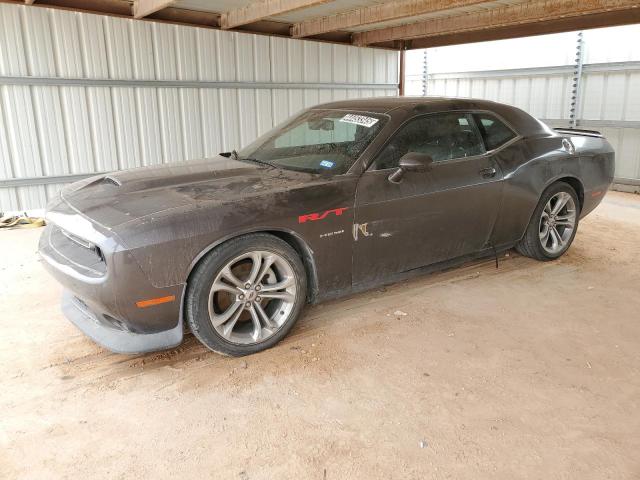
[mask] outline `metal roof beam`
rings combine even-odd
[[[561,19],[564,20],[571,19],[576,21],[574,30],[581,29],[580,22],[582,18],[598,14],[607,14],[618,11],[637,9],[640,5],[639,0],[538,0],[524,3],[496,8],[479,13],[463,14],[431,19],[419,22],[353,34],[353,43],[361,46],[400,40],[422,39],[444,35],[457,35],[462,36],[466,33],[485,31],[507,27],[522,27],[521,37],[527,35],[526,28],[530,25],[540,24]]]
[[[305,37],[372,24],[393,20],[406,18],[458,8],[486,3],[488,0],[399,0],[365,7],[326,16],[313,18],[292,25],[292,37]]]
[[[174,4],[176,0],[135,0],[132,6],[133,17],[138,19],[145,17]]]
[[[221,14],[220,23],[221,28],[226,29],[234,28],[243,25],[256,22],[266,18],[279,15],[300,9],[308,8],[332,1],[334,0],[257,0],[244,7],[238,8]]]

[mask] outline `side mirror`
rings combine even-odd
[[[393,183],[399,183],[406,172],[425,172],[433,162],[431,155],[415,152],[409,152],[400,158],[398,169],[389,175],[388,180]]]

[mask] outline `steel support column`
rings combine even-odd
[[[581,31],[577,33],[576,54],[573,75],[573,79],[571,95],[571,99],[569,115],[571,128],[576,128],[579,123],[579,114],[581,103],[581,85],[583,69],[584,53],[584,41],[583,32]]]

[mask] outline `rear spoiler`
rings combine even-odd
[[[562,134],[576,135],[596,137],[602,137],[601,132],[593,130],[578,129],[572,128],[554,128],[555,131]]]

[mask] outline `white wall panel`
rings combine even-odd
[[[44,175],[62,175],[71,173],[68,161],[69,156],[67,148],[61,98],[58,89],[54,87],[44,87],[33,90],[34,109],[36,116],[36,130],[39,135],[39,142],[41,146],[41,158]]]
[[[632,128],[611,128],[606,130],[609,135],[608,138],[613,139],[612,143],[617,152],[616,176],[629,179],[640,179],[640,130]]]
[[[514,90],[515,88],[513,104],[526,111],[530,111],[531,99],[530,93],[531,91],[531,79],[527,78],[518,78],[514,79]]]
[[[162,141],[163,163],[176,162],[183,158],[184,147],[183,142],[181,119],[181,112],[178,89],[168,88],[159,88],[157,92],[159,100],[160,114],[160,129]]]
[[[514,104],[515,102],[515,79],[502,79],[500,82],[498,95],[497,98],[498,101],[503,103]]]
[[[610,73],[605,77],[606,85],[602,97],[602,119],[611,120],[622,120],[624,115],[625,103],[627,96],[626,88],[628,75],[624,73]]]
[[[136,105],[138,125],[138,140],[139,140],[143,166],[157,164],[162,162],[162,154],[159,107],[158,106],[158,95],[156,89],[152,88],[138,88],[136,91]],[[216,95],[218,91],[213,91]]]
[[[581,110],[581,116],[585,119],[597,119],[602,118],[603,108],[603,100],[605,85],[606,74],[598,73],[599,74],[588,75],[583,77],[583,90]]]
[[[7,125],[5,120],[4,101],[0,102],[0,179],[14,178],[15,176],[9,142]],[[14,192],[7,189],[0,189],[0,200],[6,202],[15,201],[15,197]],[[4,95],[4,87],[0,87],[0,96]]]
[[[86,84],[70,85],[37,85],[29,81],[19,85],[0,82],[0,180],[100,172],[202,157],[245,145],[281,121],[301,110],[319,103],[342,99],[397,94],[398,56],[396,52],[141,21],[67,11],[0,3],[0,75],[7,77],[39,77],[81,80]],[[0,211],[42,207],[61,184],[54,184],[0,188]],[[168,86],[130,83],[137,81],[204,82],[241,82],[250,84],[239,88],[214,85]],[[294,86],[287,88],[252,87],[250,82],[327,84],[324,88]],[[91,84],[91,79],[108,81],[103,85]]]
[[[640,119],[640,87],[640,72],[629,72],[626,84],[626,99],[624,111],[623,120],[636,120]]]
[[[548,78],[547,88],[548,86],[547,103],[544,118],[561,119],[568,119],[569,115],[569,111],[568,107],[570,103],[570,78],[566,76],[552,76]]]
[[[485,87],[486,81],[483,79],[479,79],[477,78],[472,80],[471,95],[472,98],[483,98],[485,95]]]
[[[26,43],[25,47],[26,51],[37,51],[39,55],[31,55],[27,58],[29,74],[36,76],[56,76],[56,65],[54,53],[54,44],[52,41],[52,34],[49,19],[49,15],[47,11],[42,9],[37,9],[31,16],[31,28],[26,29],[24,38]],[[7,47],[12,44],[6,44]],[[2,48],[0,42],[0,49]]]
[[[221,123],[220,116],[220,98],[219,91],[211,89],[203,89],[201,92],[202,106],[202,123],[204,155],[207,156],[214,155],[219,152],[224,151],[222,144],[222,132],[220,127]]]
[[[39,140],[36,133],[36,122],[29,87],[23,86],[3,86],[0,98],[3,105],[6,132],[9,150],[9,157],[14,161],[12,170],[15,177],[23,177],[42,176],[43,174]],[[37,186],[35,187],[26,187],[17,189],[17,199],[20,205],[33,203],[39,204],[46,199],[45,187]]]
[[[485,81],[485,85],[484,98],[494,101],[498,101],[500,88],[501,79],[491,78]]]
[[[110,17],[114,23],[119,22],[126,23],[128,28],[130,44],[126,47],[131,53],[133,60],[134,79],[141,80],[150,80],[155,79],[155,61],[154,52],[155,48],[153,40],[153,23],[145,22],[124,22],[120,19]],[[116,61],[122,57],[117,56],[113,56]]]
[[[92,166],[87,158],[87,164],[77,171],[82,174],[86,168],[93,168],[94,171],[106,171],[118,169],[118,152],[116,144],[114,117],[111,89],[102,87],[89,87],[85,89],[88,102],[87,106],[89,118],[90,137],[94,154]],[[79,95],[82,95],[81,89],[77,89],[80,91]]]
[[[23,40],[20,11],[12,6],[6,5],[0,5],[0,74],[7,75],[29,75],[25,54],[25,47]]]
[[[136,108],[137,101],[135,88],[119,88],[112,89],[113,115],[115,129],[114,136],[117,147],[116,164],[112,169],[120,169],[131,168],[137,166],[144,165],[140,142],[140,130]]]
[[[68,147],[68,155],[69,169],[71,173],[83,173],[89,171],[96,171],[95,167],[93,145],[93,138],[87,101],[87,93],[85,87],[65,86],[60,88],[62,103],[62,107],[65,129],[65,135]]]
[[[471,97],[471,93],[472,83],[471,79],[459,79],[458,82],[458,90],[457,95],[460,97],[466,98]]]
[[[546,118],[546,108],[548,88],[548,79],[543,77],[536,77],[531,79],[530,88],[530,98],[529,113],[540,118]]]

